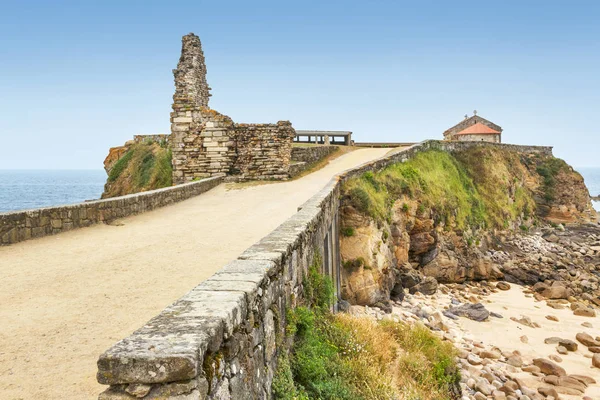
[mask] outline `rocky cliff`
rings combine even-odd
[[[172,180],[171,151],[163,134],[150,137],[138,137],[122,146],[111,148],[104,162],[104,168],[108,175],[102,198],[108,198],[171,186]]]
[[[590,196],[581,176],[563,161],[546,155],[521,153],[499,148],[481,146],[450,153],[433,150],[419,154],[408,162],[393,165],[375,173],[368,173],[345,182],[341,209],[342,223],[341,253],[343,262],[342,283],[343,296],[351,303],[365,305],[381,304],[394,297],[403,295],[403,288],[410,288],[411,292],[433,293],[438,282],[449,283],[473,280],[494,280],[504,278],[504,272],[490,256],[490,250],[502,248],[507,237],[546,225],[595,223],[597,216],[590,203]]]

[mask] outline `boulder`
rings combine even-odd
[[[482,363],[482,358],[472,353],[470,353],[467,357],[467,361],[472,365],[481,365]]]
[[[418,284],[410,288],[409,291],[412,294],[419,292],[425,295],[432,295],[436,292],[438,287],[438,283],[436,279],[432,277],[427,277]]]
[[[540,325],[537,323],[532,321],[529,317],[525,316],[520,316],[522,317],[518,319],[514,317],[511,317],[511,321],[512,320],[523,325],[533,328],[540,328]]]
[[[475,304],[464,304],[458,307],[452,307],[447,310],[450,313],[459,316],[465,317],[475,321],[479,321],[480,322],[486,320],[490,314],[488,310],[480,302]]]
[[[548,299],[567,299],[571,295],[571,291],[561,282],[555,280],[552,285],[553,286],[548,287],[541,292],[542,296]]]
[[[578,346],[577,343],[571,340],[567,339],[560,339],[558,343],[559,345],[563,347],[567,350],[572,352],[577,350]]]
[[[548,337],[550,338],[546,338],[544,341],[545,344],[557,344],[563,339],[559,337]]]
[[[559,395],[555,388],[549,387],[539,387],[538,390],[538,392],[544,396],[546,398],[551,396],[555,399],[559,399]]]
[[[576,340],[583,344],[584,346],[589,347],[596,347],[600,346],[600,342],[596,340],[590,335],[584,332],[583,332],[576,334]]]
[[[506,291],[510,290],[511,287],[509,283],[501,281],[496,284],[496,288],[497,288],[500,290]]]
[[[588,347],[588,350],[593,353],[600,353],[600,346],[596,346],[592,347]]]
[[[401,283],[404,288],[410,288],[416,285],[421,282],[421,278],[418,274],[414,273],[403,273],[398,276],[401,282]]]
[[[576,379],[581,382],[585,385],[588,386],[591,384],[595,384],[596,382],[596,380],[595,379],[588,376],[580,375],[572,374],[574,375],[569,375],[569,377]]]
[[[513,354],[507,358],[506,363],[514,367],[518,368],[522,367],[523,363],[522,357],[517,354]]]
[[[597,368],[600,368],[600,353],[595,353],[592,358],[592,365]]]
[[[549,359],[555,362],[557,362],[559,363],[563,361],[561,357],[553,354],[547,357],[549,358]]]
[[[582,308],[578,308],[573,311],[573,314],[577,316],[591,317],[595,317],[596,315],[596,313],[594,309],[586,307],[580,307]]]
[[[541,372],[547,375],[566,376],[566,372],[565,369],[559,366],[555,363],[549,360],[542,358],[538,358],[533,360],[533,364],[539,367]]]

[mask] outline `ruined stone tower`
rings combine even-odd
[[[182,49],[177,68],[173,70],[175,85],[171,117],[171,138],[173,173],[173,183],[178,184],[198,178],[209,177],[211,173],[198,173],[198,171],[208,171],[202,160],[206,158],[201,155],[206,151],[201,133],[204,128],[204,119],[202,115],[208,108],[210,89],[206,80],[206,69],[205,60],[199,37],[191,33],[182,37]]]
[[[194,107],[208,107],[209,97],[211,96],[209,87],[206,80],[206,68],[204,55],[199,37],[192,33],[182,37],[182,50],[177,69],[173,70],[175,81],[176,90],[173,98],[175,111],[175,105],[184,106],[186,105]]]
[[[234,124],[229,117],[209,108],[210,87],[207,85],[205,60],[199,37],[191,33],[182,38],[182,51],[177,68],[173,70],[175,82],[175,89],[171,117],[171,134],[169,142],[172,150],[173,183],[178,184],[222,174],[235,175],[240,179],[288,179],[292,142],[296,132],[288,121],[280,121],[276,124]]]

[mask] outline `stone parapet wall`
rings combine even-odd
[[[319,161],[328,156],[337,150],[338,150],[338,146],[328,145],[322,146],[316,145],[314,146],[306,146],[298,147],[294,146],[291,151],[291,157],[292,161],[295,161],[309,163],[313,163]]]
[[[324,241],[333,247],[336,240],[339,186],[333,182],[302,206],[299,212],[210,278],[199,285],[127,338],[119,342],[103,354],[98,361],[98,381],[111,386],[99,396],[101,400],[148,399],[269,399],[279,353],[289,350],[285,337],[286,309],[294,307],[303,294],[302,280],[312,262],[321,258]]]
[[[280,180],[288,178],[292,149],[292,142],[296,132],[289,121],[280,121],[275,124],[236,124],[234,129],[235,133],[234,138],[236,145],[236,157],[232,172],[239,175],[239,179],[246,180],[276,179]]]
[[[223,182],[223,177],[215,177],[186,184],[102,200],[91,201],[77,204],[5,213],[0,213],[0,245],[8,245],[34,238],[38,238],[117,219],[145,212],[194,197],[209,190]]]
[[[454,152],[475,146],[496,146],[519,152],[551,154],[551,147],[523,146],[474,142],[456,142],[426,141],[347,171],[335,177],[320,191],[300,207],[297,213],[214,275],[180,299],[127,338],[123,339],[101,355],[98,364],[98,381],[111,386],[99,396],[101,400],[152,399],[188,400],[215,399],[271,399],[271,385],[279,353],[288,351],[289,344],[285,337],[285,309],[295,307],[298,300],[303,298],[303,277],[318,253],[322,261],[322,271],[333,277],[335,287],[339,289],[335,271],[339,268],[339,229],[338,214],[341,185],[349,178],[366,172],[380,169],[394,163],[408,160],[420,152],[432,149]]]

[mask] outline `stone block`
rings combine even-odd
[[[175,123],[192,123],[193,121],[193,119],[194,118],[185,116],[186,117],[181,116],[179,117],[175,117],[172,122]]]

